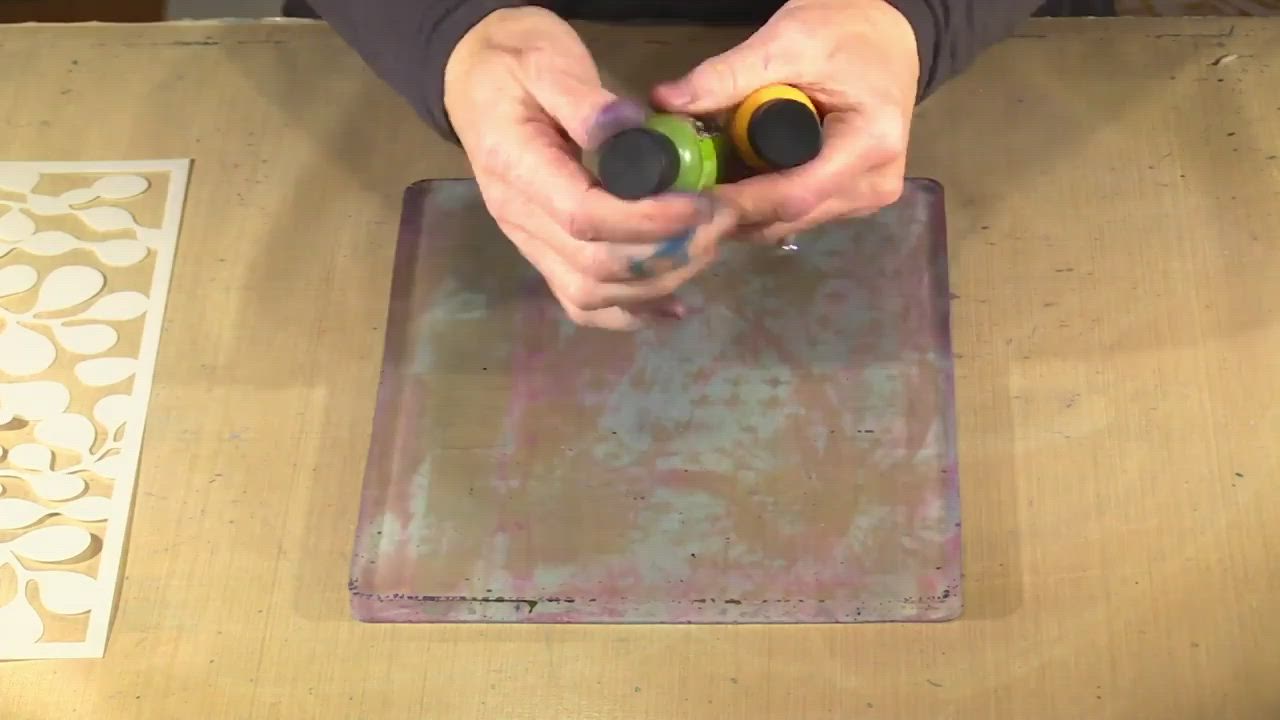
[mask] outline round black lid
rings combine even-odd
[[[637,127],[621,131],[603,142],[599,150],[598,176],[602,186],[613,195],[626,200],[634,200],[662,193],[671,187],[676,181],[680,167],[679,155],[673,142],[665,135],[646,127]]]
[[[790,99],[779,99],[767,102],[754,112],[748,125],[747,136],[752,148],[762,161],[777,169],[786,169],[796,167],[812,160],[820,153],[822,142],[822,127],[816,115],[806,104]]]

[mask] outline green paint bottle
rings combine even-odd
[[[622,199],[635,200],[666,192],[699,192],[714,186],[723,176],[729,145],[725,135],[704,121],[683,115],[661,113],[650,116],[643,126],[626,129],[610,137],[599,147],[597,176],[605,190]]]

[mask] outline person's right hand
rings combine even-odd
[[[679,315],[681,310],[671,294],[713,259],[719,238],[736,227],[736,217],[730,209],[713,206],[708,198],[673,194],[631,202],[620,200],[599,187],[582,164],[580,150],[590,148],[615,131],[643,122],[644,109],[621,101],[602,87],[594,60],[571,26],[551,12],[534,6],[496,10],[470,30],[452,52],[445,71],[445,105],[451,122],[468,157],[487,208],[524,257],[539,270],[571,320],[579,324],[618,330],[638,329],[653,315]],[[637,266],[655,253],[665,239],[694,231],[686,264],[674,267]]]

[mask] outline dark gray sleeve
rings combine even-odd
[[[887,0],[905,16],[915,30],[919,50],[921,69],[918,98],[924,99],[946,81],[966,69],[983,50],[1010,35],[1043,4],[1045,0]]]
[[[455,46],[474,25],[495,10],[529,4],[521,0],[311,0],[312,7],[363,59],[378,76],[400,94],[446,139],[457,143],[457,138],[447,116],[444,104],[444,71],[451,53]]]

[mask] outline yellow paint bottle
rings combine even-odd
[[[729,121],[729,137],[737,154],[750,169],[760,172],[783,170],[800,166],[817,157],[822,147],[822,130],[819,112],[810,98],[796,87],[783,84],[775,84],[758,89],[746,97],[734,110]]]

